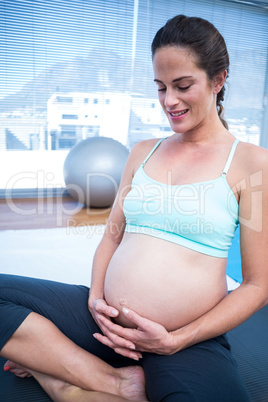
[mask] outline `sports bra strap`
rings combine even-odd
[[[239,141],[240,140],[236,139],[233,144],[230,152],[226,163],[223,170],[222,175],[225,176],[227,175],[228,171],[232,161],[236,148]],[[163,137],[165,138],[160,139],[153,148],[150,152],[145,159],[142,164],[143,167],[145,164],[158,147],[164,139],[168,138],[167,137]]]
[[[227,174],[232,161],[236,148],[239,141],[240,140],[236,139],[233,144],[229,155],[227,161],[223,170],[222,175],[226,176]]]
[[[163,137],[165,138],[160,139],[153,148],[147,156],[145,160],[143,161],[142,166],[144,166],[144,165],[150,157],[158,147],[162,141],[166,138],[168,137]]]

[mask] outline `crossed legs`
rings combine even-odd
[[[97,357],[89,353],[75,344],[63,334],[58,329],[52,322],[36,313],[30,313],[4,346],[1,351],[1,356],[10,360],[7,364],[11,366],[11,371],[21,370],[34,376],[47,393],[56,401],[78,400],[83,401],[97,400],[106,396],[101,400],[114,401],[121,400],[146,401],[144,377],[142,368],[134,366],[116,369],[106,363]],[[87,391],[98,391],[93,393]]]
[[[121,358],[114,351],[98,342],[91,334],[99,330],[87,308],[88,288],[35,279],[0,274],[0,320],[1,324],[0,339],[0,355],[5,358],[23,367],[36,378],[48,393],[53,392],[53,399],[57,400],[55,393],[60,393],[61,401],[70,391],[83,393],[83,397],[89,398],[89,392],[85,395],[85,391],[91,391],[111,394],[110,398],[117,396],[128,400],[145,401],[145,385],[143,369],[139,367],[134,367],[131,360],[127,359],[123,362],[122,366],[132,366],[115,369],[110,363],[121,367]],[[108,400],[106,396],[103,400]]]
[[[109,402],[126,401],[126,399],[118,396],[102,392],[84,390],[76,386],[67,383],[63,381],[44,374],[33,371],[23,367],[11,361],[7,361],[4,367],[6,371],[10,371],[19,377],[23,378],[33,376],[39,383],[46,392],[51,398],[54,402],[67,402],[71,401],[88,402],[92,401],[96,402],[100,401],[101,402],[105,401]]]
[[[96,401],[125,400],[146,401],[144,371],[146,376],[146,388],[149,399],[153,401],[188,401],[195,396],[195,400],[208,402],[234,400],[244,402],[250,399],[238,374],[234,360],[224,337],[220,337],[203,342],[181,351],[173,355],[165,356],[143,353],[143,368],[134,366],[128,367],[132,362],[128,359],[123,360],[111,349],[106,347],[95,340],[92,334],[99,330],[87,308],[88,288],[73,286],[46,281],[31,280],[27,278],[15,278],[0,274],[0,321],[1,325],[0,338],[0,355],[17,364],[10,363],[14,372],[19,369],[18,365],[27,367],[26,372],[34,376],[55,401]],[[123,367],[115,370],[114,365]]]

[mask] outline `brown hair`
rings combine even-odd
[[[175,46],[187,48],[197,57],[197,66],[205,71],[209,80],[212,81],[215,76],[227,69],[227,78],[229,71],[229,57],[226,45],[224,39],[215,26],[208,21],[197,17],[189,17],[182,15],[178,15],[168,21],[163,27],[159,29],[154,38],[151,47],[153,57],[157,49],[168,46]],[[221,90],[217,95],[217,107],[219,117],[224,127],[228,128],[227,122],[223,119],[224,109],[221,102],[224,100],[225,86],[223,86]]]

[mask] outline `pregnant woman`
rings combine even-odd
[[[224,40],[214,26],[203,19],[179,15],[170,20],[157,33],[152,44],[152,56],[155,82],[158,88],[159,100],[174,133],[167,138],[146,140],[135,145],[130,153],[104,235],[96,251],[93,264],[91,289],[35,279],[0,275],[0,309],[0,355],[9,359],[4,368],[20,376],[33,375],[55,401],[115,401],[126,400],[222,402],[227,401],[248,401],[249,397],[237,371],[225,333],[239,325],[267,303],[268,289],[268,254],[267,250],[268,212],[268,151],[250,144],[239,142],[229,131],[222,117],[225,82],[229,69],[229,58]],[[240,222],[243,281],[240,287],[228,294],[226,282],[226,256],[239,221]]]

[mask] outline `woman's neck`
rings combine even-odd
[[[176,140],[182,143],[196,144],[196,145],[205,143],[220,142],[225,141],[223,142],[229,141],[232,136],[228,130],[224,127],[219,118],[218,118],[216,122],[210,122],[207,124],[203,124],[195,128],[184,133],[176,133],[174,137]]]

